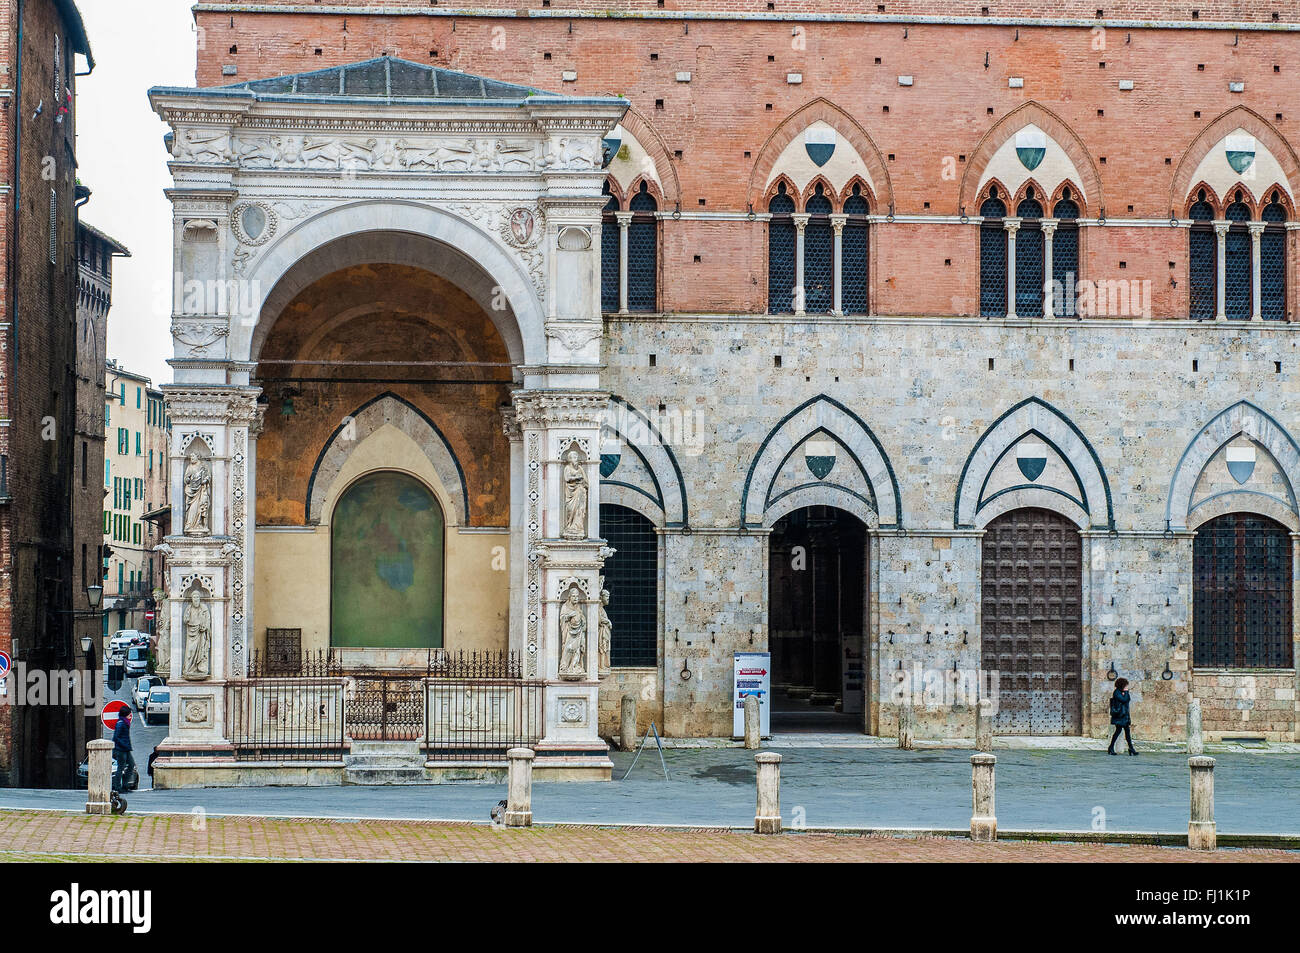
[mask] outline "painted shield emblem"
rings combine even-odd
[[[805,149],[810,159],[819,167],[824,166],[832,156],[836,148],[837,138],[834,130],[827,127],[819,127],[806,130],[804,136]]]
[[[1047,460],[1046,446],[1042,443],[1026,441],[1018,445],[1016,451],[1016,459],[1018,467],[1026,479],[1032,482],[1037,480],[1043,473]]]
[[[517,208],[511,213],[510,220],[511,233],[518,242],[525,243],[531,239],[535,225],[534,215],[527,208]]]
[[[621,147],[622,143],[621,137],[616,135],[611,137],[603,138],[602,143],[602,168],[608,168],[611,163],[618,153]]]
[[[1229,472],[1238,484],[1245,484],[1250,478],[1255,467],[1256,459],[1256,450],[1252,445],[1243,447],[1228,447],[1226,453],[1226,461]]]
[[[1032,171],[1038,167],[1045,157],[1047,142],[1046,134],[1035,126],[1029,126],[1017,132],[1015,139],[1015,148],[1018,159],[1027,170]]]
[[[602,434],[599,471],[602,478],[608,478],[617,468],[621,460],[621,443],[614,430],[602,428]]]
[[[808,441],[805,446],[805,460],[809,469],[817,479],[824,481],[834,467],[836,456],[836,446],[833,441],[822,440],[820,441]]]
[[[600,455],[600,464],[599,471],[602,478],[609,478],[617,468],[621,460],[621,454],[617,452],[602,452]]]
[[[1254,162],[1256,154],[1256,142],[1253,136],[1242,134],[1234,134],[1225,137],[1225,148],[1227,160],[1231,168],[1238,174],[1244,173]]]

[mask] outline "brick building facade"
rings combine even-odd
[[[245,332],[223,312],[204,313],[224,342],[194,354],[194,316],[182,313],[175,400],[184,402],[202,439],[217,466],[222,439],[256,442],[256,599],[229,572],[199,596],[245,603],[230,613],[229,671],[274,628],[298,629],[306,647],[339,645],[338,589],[329,569],[351,488],[378,471],[402,471],[430,490],[446,519],[436,647],[509,647],[531,656],[566,700],[558,630],[572,579],[588,608],[594,711],[575,687],[555,716],[608,737],[623,693],[638,693],[641,718],[676,736],[731,733],[733,651],[770,650],[781,724],[891,732],[899,684],[913,687],[922,732],[971,735],[979,671],[1000,672],[1000,732],[1100,735],[1111,678],[1131,678],[1148,736],[1179,737],[1188,697],[1201,697],[1210,734],[1295,737],[1296,373],[1290,329],[1297,313],[1297,160],[1292,62],[1300,37],[1296,3],[1117,6],[894,3],[586,4],[557,2],[465,11],[418,3],[198,3],[198,90],[154,90],[155,107],[171,126],[178,257],[186,273],[252,284]],[[600,493],[589,536],[610,546],[560,577],[575,469],[586,466]],[[534,328],[516,292],[497,305],[478,286],[508,288],[490,257],[502,249],[522,263],[543,313]],[[576,115],[621,110],[594,145]],[[599,641],[602,578],[614,631],[608,654]],[[483,570],[498,545],[512,557],[499,582]],[[258,394],[267,413],[211,409]],[[454,243],[475,265],[408,238]],[[536,117],[567,109],[563,130]],[[221,704],[205,687],[195,714]],[[207,743],[228,744],[214,720]]]
[[[0,347],[5,356],[5,373],[0,388],[0,478],[4,483],[0,515],[0,648],[15,660],[9,687],[14,690],[21,670],[74,672],[83,664],[81,650],[74,640],[73,610],[88,608],[74,581],[75,536],[72,520],[72,492],[78,464],[76,433],[77,266],[75,124],[72,108],[77,58],[91,54],[80,17],[70,0],[0,4],[0,33],[3,37],[5,82],[0,149],[8,183],[0,219],[5,279]],[[77,707],[66,704],[7,704],[0,707],[0,781],[23,786],[70,785],[86,726]]]

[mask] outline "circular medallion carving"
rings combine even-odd
[[[268,202],[252,202],[237,206],[232,213],[231,227],[241,244],[257,246],[264,244],[272,238],[278,226],[278,217]]]

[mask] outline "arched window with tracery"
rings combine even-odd
[[[869,205],[867,200],[862,194],[860,185],[854,184],[851,195],[844,202],[845,223],[842,231],[841,263],[841,310],[847,314],[868,314],[868,267]]]
[[[1225,211],[1225,218],[1229,223],[1225,241],[1224,270],[1224,315],[1232,320],[1249,320],[1252,310],[1252,243],[1247,224],[1251,219],[1250,207],[1244,202],[1241,190],[1237,190],[1231,203]]]
[[[1054,315],[1073,318],[1076,314],[1076,303],[1074,290],[1079,280],[1079,231],[1078,227],[1079,207],[1072,197],[1071,189],[1067,186],[1053,208],[1053,217],[1058,221],[1053,238],[1052,279],[1054,286]]]
[[[1216,237],[1213,228],[1214,211],[1205,190],[1201,188],[1197,195],[1197,201],[1190,207],[1188,216],[1191,221],[1189,232],[1189,280],[1190,296],[1189,315],[1194,320],[1213,320],[1216,313],[1217,263]]]
[[[804,279],[805,299],[804,310],[809,313],[828,313],[832,311],[834,291],[834,233],[830,218],[832,207],[831,201],[824,193],[823,186],[819,183],[805,205],[805,211],[810,217],[805,227],[804,248]]]
[[[649,192],[644,180],[628,204],[632,215],[628,228],[628,298],[627,307],[629,311],[649,312],[656,310],[657,238],[656,200]]]
[[[787,194],[785,182],[778,184],[778,190],[769,203],[768,210],[771,215],[769,223],[768,276],[768,309],[770,313],[793,313],[795,309],[795,276],[796,230],[793,218],[795,207],[793,198]]]
[[[1262,209],[1261,218],[1264,224],[1260,241],[1260,281],[1261,315],[1263,320],[1286,321],[1286,235],[1285,231],[1286,211],[1280,200],[1280,194],[1275,190],[1271,194],[1269,203]]]
[[[618,198],[612,194],[607,180],[602,191],[609,198],[602,212],[601,247],[601,307],[604,312],[617,312],[620,307],[621,236],[616,214],[619,210]]]
[[[986,317],[1005,316],[1007,305],[1007,235],[1003,221],[1006,215],[1006,205],[998,196],[997,185],[990,187],[988,197],[981,206],[980,213],[983,219],[980,229],[980,315]]]
[[[1043,313],[1044,281],[1044,249],[1041,222],[1043,215],[1042,205],[1035,196],[1035,189],[1030,185],[1024,199],[1017,205],[1016,214],[1022,221],[1015,237],[1016,247],[1015,279],[1016,283],[1016,315],[1026,317],[1041,317]]]

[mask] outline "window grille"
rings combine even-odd
[[[620,305],[620,228],[614,213],[619,207],[617,198],[611,195],[603,211],[601,237],[601,307],[604,312],[618,312]],[[607,183],[605,187],[607,194],[609,187]]]
[[[1228,319],[1245,320],[1251,318],[1252,306],[1252,282],[1251,239],[1244,223],[1250,219],[1249,209],[1243,202],[1235,201],[1226,209],[1225,218],[1232,223],[1226,236],[1225,249],[1225,315]]]
[[[1017,215],[1023,219],[1016,237],[1016,310],[1018,316],[1039,317],[1043,314],[1044,261],[1044,238],[1038,221],[1042,216],[1042,205],[1031,197],[1021,201],[1017,207]]]
[[[620,667],[657,665],[658,599],[658,546],[656,533],[651,522],[633,510],[615,504],[601,504],[600,509],[600,524],[602,536],[616,552],[604,564],[605,589],[611,594],[607,611],[612,626],[611,647],[611,665]]]
[[[1053,216],[1058,219],[1058,225],[1053,237],[1053,271],[1052,278],[1060,292],[1060,297],[1054,304],[1054,314],[1063,317],[1073,317],[1076,313],[1076,299],[1072,290],[1079,282],[1078,245],[1078,232],[1077,221],[1079,210],[1075,202],[1067,198],[1057,202],[1053,210]]]
[[[631,200],[629,207],[633,214],[628,237],[628,307],[630,311],[650,312],[656,310],[656,249],[657,223],[654,214],[658,206],[643,181],[639,192]]]
[[[59,224],[58,219],[58,198],[57,191],[52,188],[49,195],[49,260],[51,264],[57,264],[58,258]]]
[[[830,201],[822,192],[822,186],[818,185],[815,195],[807,202],[805,210],[811,217],[805,228],[804,255],[805,310],[810,313],[827,313],[832,310],[834,290],[834,233],[829,219],[832,209]]]
[[[768,313],[794,313],[796,230],[791,216],[794,211],[794,202],[785,192],[785,185],[781,183],[778,194],[769,202],[769,211],[772,217],[769,223],[768,284]]]
[[[1289,668],[1292,664],[1292,632],[1291,539],[1286,528],[1267,518],[1247,513],[1229,513],[1200,526],[1194,540],[1194,616],[1193,621],[1194,665],[1200,667],[1257,668]]]
[[[1272,202],[1264,208],[1261,218],[1266,223],[1260,245],[1261,314],[1264,320],[1283,321],[1286,316],[1286,291],[1285,278],[1286,272],[1285,231],[1283,227],[1286,217],[1285,210],[1275,195]]]
[[[1189,255],[1190,317],[1194,320],[1211,320],[1215,318],[1217,306],[1217,240],[1210,223],[1213,219],[1213,208],[1206,200],[1204,191],[1199,192],[1198,201],[1189,208],[1189,217],[1193,222],[1189,232]]]
[[[869,212],[868,203],[857,191],[855,185],[855,193],[845,201],[844,208],[847,220],[843,230],[841,254],[841,275],[842,281],[841,306],[845,314],[866,314],[868,310],[868,242],[869,228],[867,218]]]
[[[1005,315],[1007,298],[1007,236],[1001,220],[1005,215],[1005,205],[994,196],[982,203],[980,214],[987,220],[980,227],[980,314],[986,317]]]

